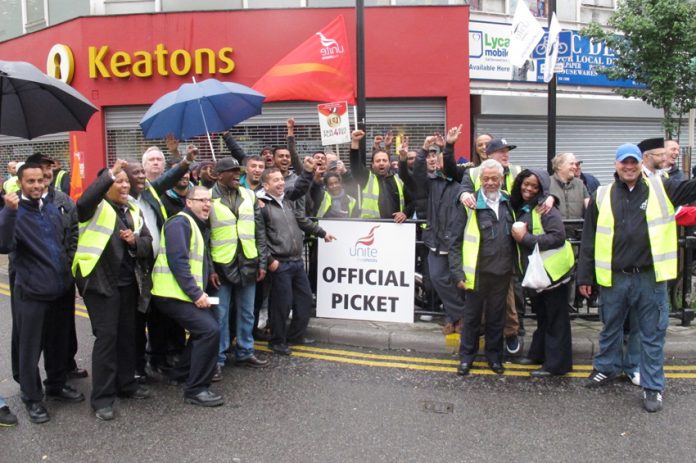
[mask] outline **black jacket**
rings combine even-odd
[[[463,229],[466,219],[466,212],[458,200],[460,184],[453,179],[445,177],[443,173],[429,174],[427,170],[426,159],[428,153],[421,148],[418,152],[414,166],[413,178],[416,184],[425,186],[427,194],[426,199],[426,216],[428,220],[427,228],[423,230],[422,236],[425,246],[437,253],[442,254],[447,253],[452,237],[463,234]]]
[[[126,243],[120,239],[118,231],[127,227],[121,221],[117,220],[110,240],[91,274],[85,278],[77,269],[76,282],[82,296],[87,292],[92,292],[108,297],[113,295],[122,261],[127,253],[135,258],[135,277],[139,284],[141,293],[144,297],[149,298],[149,291],[142,286],[149,286],[152,255],[152,238],[141,214],[143,225],[136,239],[136,249],[130,249]],[[89,221],[94,215],[100,203],[113,183],[109,170],[105,170],[93,183],[89,185],[77,202],[77,213],[79,222]],[[143,311],[149,301],[139,300],[139,309]]]
[[[632,191],[616,174],[610,197],[615,226],[614,237],[612,245],[612,270],[619,270],[634,267],[647,267],[653,265],[645,211],[649,192],[646,180],[639,179]],[[592,285],[595,279],[594,264],[594,250],[598,213],[595,192],[592,196],[585,214],[581,245],[577,271],[577,284],[582,285]],[[661,178],[669,198],[674,206],[684,205],[696,200],[696,179],[682,181]],[[675,235],[664,239],[678,239]]]
[[[66,245],[68,231],[64,226],[61,211],[50,201],[22,199],[17,210],[6,207],[0,211],[0,253],[6,254],[13,253],[13,268],[15,275],[14,288],[32,299],[51,301],[63,296],[73,283],[70,271],[71,263]]]

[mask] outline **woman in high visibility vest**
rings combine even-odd
[[[86,190],[77,202],[79,229],[78,247],[73,262],[72,270],[88,311],[95,339],[92,356],[92,383],[91,404],[98,420],[110,420],[114,418],[113,403],[117,395],[124,398],[143,399],[150,397],[149,390],[135,381],[135,314],[141,290],[148,293],[144,286],[149,286],[148,261],[152,253],[152,239],[139,209],[135,203],[129,201],[130,182],[123,168],[127,165],[126,161],[117,160],[111,169],[103,169],[99,176]]]
[[[566,241],[565,230],[559,210],[555,207],[543,215],[539,212],[538,207],[547,195],[550,184],[550,178],[546,172],[539,170],[524,170],[516,177],[511,194],[511,203],[515,211],[518,222],[512,227],[512,236],[518,244],[520,271],[526,273],[529,257],[537,245],[542,254],[545,269],[552,284],[547,288],[535,291],[531,296],[532,308],[537,315],[538,324],[527,356],[518,362],[525,364],[542,364],[541,368],[530,373],[532,377],[542,378],[564,374],[572,370],[571,332],[568,305],[568,284],[574,264],[574,256],[570,243]]]

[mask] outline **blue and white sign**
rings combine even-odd
[[[534,50],[531,57],[521,67],[512,66],[508,58],[509,53],[511,24],[507,24],[471,21],[469,37],[470,79],[477,80],[523,81],[543,83],[543,71],[545,51],[548,34],[546,33]],[[612,67],[615,56],[614,52],[603,43],[596,43],[574,31],[561,31],[557,67],[557,83],[561,85],[575,85],[617,87],[641,87],[633,81],[612,81],[595,70],[601,67]]]

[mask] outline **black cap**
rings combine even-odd
[[[516,148],[516,145],[511,145],[507,143],[506,139],[502,138],[498,138],[490,141],[486,148],[486,155],[490,155],[492,153],[500,150],[505,149],[511,150]]]
[[[231,170],[241,169],[239,162],[233,157],[226,157],[221,159],[217,162],[216,169],[216,173],[220,173]]]
[[[428,148],[428,152],[434,152],[438,154],[440,153],[440,148],[437,144],[433,144]]]
[[[55,162],[49,157],[41,153],[35,153],[26,158],[26,163],[43,164],[55,164]]]
[[[641,154],[654,149],[663,148],[664,146],[664,138],[660,137],[661,138],[654,138],[646,139],[642,141],[637,145],[641,152]]]

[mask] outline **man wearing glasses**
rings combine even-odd
[[[184,210],[167,221],[164,226],[162,240],[153,271],[153,302],[156,308],[174,320],[191,334],[183,354],[172,370],[170,378],[176,381],[185,380],[184,399],[186,403],[208,407],[220,406],[224,403],[222,397],[209,389],[216,366],[220,333],[217,319],[211,309],[212,305],[204,288],[210,274],[206,245],[209,240],[208,220],[211,208],[211,193],[206,187],[197,186],[189,191]]]

